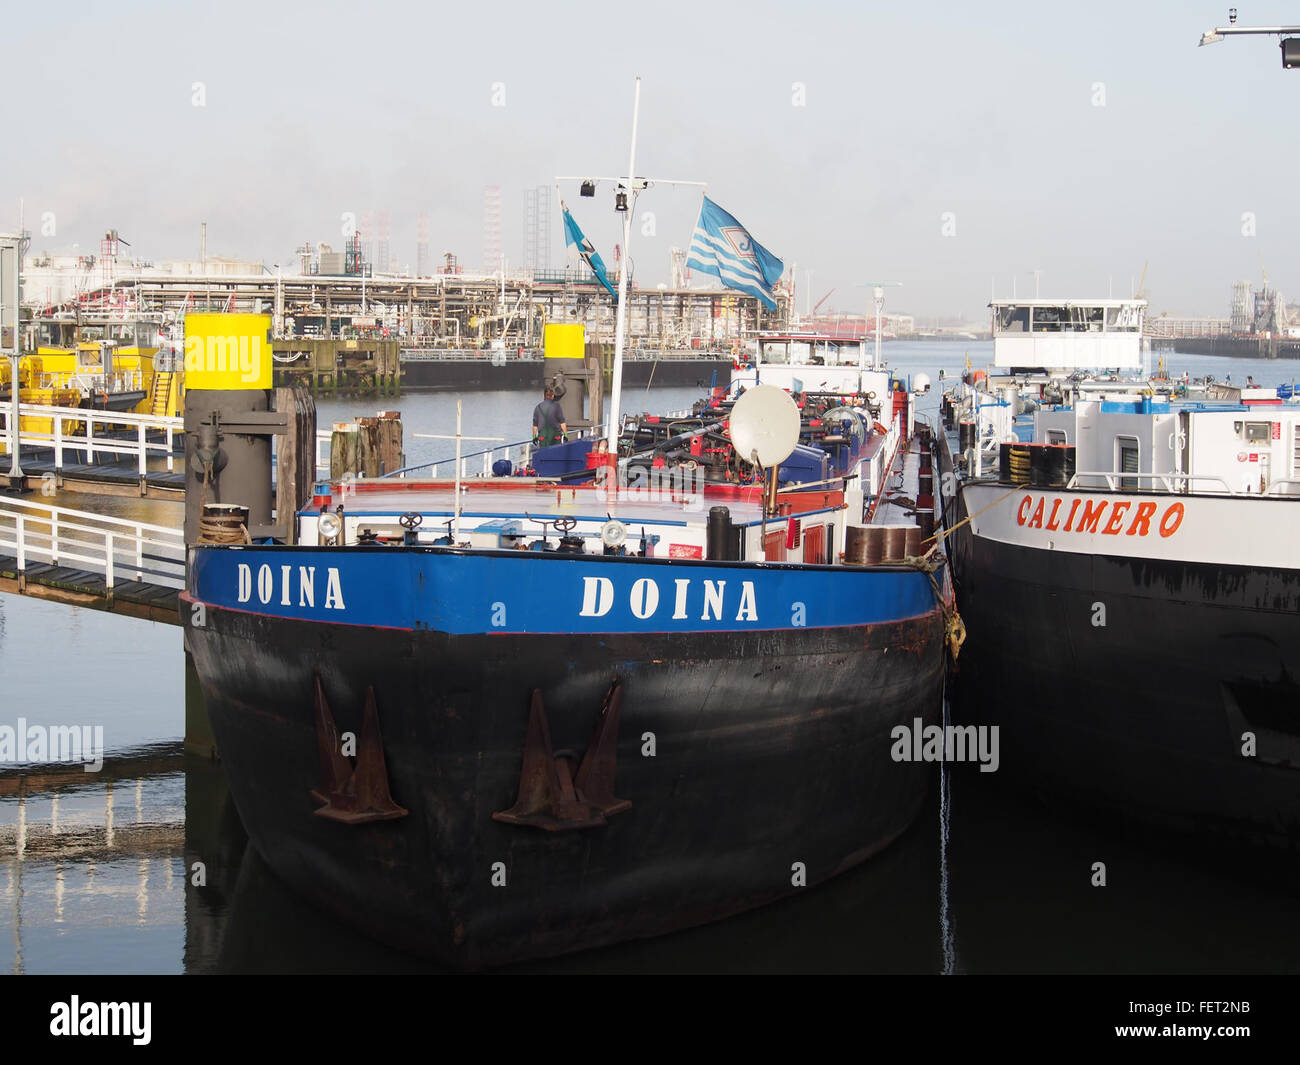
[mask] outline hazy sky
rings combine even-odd
[[[1227,316],[1231,280],[1266,273],[1289,297],[1300,297],[1297,101],[1300,71],[1282,71],[1276,38],[1238,38],[1198,50],[1199,33],[1226,20],[1227,4],[1194,2],[946,3],[562,3],[120,3],[13,4],[5,13],[5,63],[17,60],[0,104],[0,227],[12,228],[21,196],[35,251],[97,250],[102,231],[113,226],[147,258],[198,257],[200,221],[208,221],[208,252],[288,264],[304,239],[340,245],[343,212],[390,211],[394,261],[414,265],[416,212],[431,212],[431,254],[453,251],[468,268],[483,262],[483,186],[502,186],[502,247],[510,263],[523,263],[523,191],[564,174],[621,175],[627,166],[634,74],[643,78],[637,171],[650,178],[707,180],[710,194],[798,274],[801,289],[842,312],[866,306],[865,280],[898,279],[906,286],[888,297],[894,310],[981,317],[990,292],[1032,294],[1035,268],[1045,296],[1127,294],[1148,259],[1147,285],[1155,311]],[[687,245],[700,192],[660,185],[640,196],[631,250],[639,284],[667,281],[670,247]],[[608,186],[584,201],[571,184],[564,195],[608,262],[621,235]],[[1240,25],[1300,21],[1297,4],[1240,4]],[[556,266],[564,259],[558,210],[551,239]],[[654,236],[642,235],[642,212],[654,211]],[[41,234],[43,213],[53,211],[54,235]]]

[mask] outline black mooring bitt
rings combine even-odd
[[[571,756],[554,752],[543,698],[539,689],[532,691],[517,799],[510,809],[493,813],[493,819],[505,823],[538,828],[548,831],[561,831],[604,826],[607,818],[630,808],[632,803],[614,796],[618,728],[621,709],[622,687],[616,678],[605,696],[596,728],[575,773]]]
[[[391,795],[373,687],[368,687],[361,731],[358,737],[355,767],[343,753],[339,734],[318,673],[315,678],[315,721],[322,786],[311,791],[311,797],[325,804],[315,811],[316,815],[346,824],[358,824],[404,817],[409,811],[395,802]]]

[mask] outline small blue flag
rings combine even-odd
[[[617,293],[608,279],[605,264],[590,242],[580,229],[563,200],[561,201],[566,241],[566,246],[575,247],[579,254],[588,265],[597,279],[611,296],[617,298]]]
[[[772,311],[777,307],[771,289],[783,274],[783,262],[760,245],[738,221],[706,196],[688,249],[687,266],[718,277],[724,285],[757,297]]]

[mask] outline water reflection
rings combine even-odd
[[[1296,867],[1261,854],[1207,851],[1204,846],[1034,801],[995,775],[964,766],[936,776],[930,801],[911,830],[873,861],[791,900],[699,929],[515,967],[524,972],[1176,972],[1291,971],[1300,952],[1300,899]],[[249,845],[219,763],[185,756],[177,743],[111,757],[100,775],[60,766],[0,772],[0,943],[10,972],[368,973],[430,971],[430,964],[369,940],[284,887]],[[1092,887],[1092,865],[1106,862],[1107,887]]]
[[[510,971],[563,973],[684,972],[935,972],[940,964],[935,917],[936,853],[931,830],[938,808],[932,803],[913,829],[877,859],[793,899],[719,923],[668,936],[519,965]],[[280,883],[252,848],[244,855],[227,918],[216,970],[231,973],[359,973],[436,971],[432,965],[369,940],[308,903]]]
[[[185,804],[186,829],[183,872],[186,902],[183,966],[185,972],[200,973],[221,971],[220,960],[226,926],[248,846],[247,837],[229,794],[224,774],[217,762],[191,757],[187,760]]]
[[[13,972],[140,971],[165,972],[413,972],[430,970],[429,964],[369,940],[287,890],[249,846],[218,763],[185,757],[176,744],[163,752],[106,761],[104,777],[59,769],[0,776],[0,860],[6,871],[4,895]],[[919,884],[936,884],[938,855],[932,844],[937,805],[932,803],[915,828],[873,862],[787,903],[685,933],[521,966],[525,971],[853,971],[926,972],[939,966],[934,894],[916,890]],[[134,926],[139,933],[126,953],[119,952],[123,931]],[[169,944],[183,929],[183,943]]]
[[[183,775],[178,745],[164,745],[129,753],[105,763],[103,773],[87,774],[78,766],[28,766],[0,773],[0,862],[5,868],[3,900],[9,919],[0,935],[7,938],[11,973],[84,971],[147,972],[176,970],[177,965],[159,945],[179,933],[185,913],[179,876],[184,837]]]

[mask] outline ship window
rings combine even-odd
[[[998,332],[1005,333],[1023,333],[1029,330],[1029,307],[1004,306],[996,308],[996,319],[995,324]]]
[[[812,346],[809,342],[803,341],[791,342],[790,349],[791,355],[790,359],[791,363],[808,364]]]
[[[859,365],[861,347],[859,343],[850,341],[830,344],[830,356],[827,364],[854,366]]]
[[[1041,332],[1058,332],[1065,328],[1065,324],[1068,320],[1068,309],[1057,307],[1034,307],[1032,318],[1032,331],[1036,333]]]
[[[1102,331],[1103,325],[1104,311],[1102,307],[1069,307],[1070,321],[1068,328],[1073,331],[1090,332]]]
[[[1139,444],[1136,438],[1128,437],[1117,437],[1116,441],[1117,457],[1117,468],[1119,473],[1139,473]],[[1139,486],[1137,478],[1121,478],[1119,484],[1120,490],[1131,491],[1137,491]]]
[[[1061,430],[1047,430],[1046,437],[1048,444],[1057,445],[1063,445],[1067,443],[1067,437],[1065,431]]]
[[[1106,331],[1136,331],[1139,327],[1139,317],[1136,308],[1124,306],[1126,307],[1111,307],[1106,309]]]
[[[765,363],[780,364],[785,364],[789,361],[788,346],[785,342],[766,342],[761,345],[761,361]]]
[[[1271,423],[1266,421],[1245,422],[1245,438],[1247,442],[1257,442],[1266,443],[1270,441],[1271,431]]]

